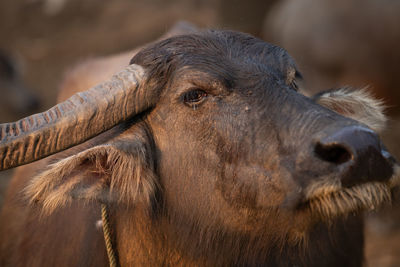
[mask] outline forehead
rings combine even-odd
[[[244,81],[267,77],[272,77],[279,80],[287,79],[289,72],[294,77],[299,76],[293,60],[284,49],[267,43],[250,35],[231,31],[220,31],[210,30],[193,34],[177,36],[155,43],[141,51],[132,59],[131,63],[139,64],[148,70],[148,76],[159,81],[169,81],[178,73],[182,74],[182,72],[191,73],[199,72],[208,74],[217,78],[221,78],[227,80],[239,80]]]
[[[168,49],[174,59],[175,66],[176,70],[182,69],[189,70],[196,70],[228,78],[244,78],[253,77],[259,75],[263,76],[268,75],[286,77],[288,73],[294,73],[300,76],[293,60],[284,49],[268,43],[246,34],[228,31],[207,31],[200,34],[196,34],[176,37],[175,39],[168,43]]]

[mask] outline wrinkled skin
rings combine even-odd
[[[156,106],[131,121],[117,127],[101,138],[83,146],[78,150],[104,143],[125,149],[138,149],[157,179],[158,187],[153,190],[140,192],[134,205],[110,199],[112,223],[114,227],[119,257],[122,266],[309,266],[361,266],[363,240],[361,215],[338,214],[324,220],[303,207],[308,204],[306,193],[311,185],[321,181],[341,181],[355,173],[350,182],[343,183],[343,187],[374,181],[387,181],[393,174],[392,161],[382,155],[378,137],[364,125],[325,108],[297,92],[294,79],[300,76],[292,60],[283,49],[268,44],[249,36],[233,32],[211,32],[196,35],[178,36],[149,46],[137,54],[130,62],[145,67],[149,79],[141,86],[158,89],[159,97]],[[361,138],[372,139],[371,144],[352,153],[352,146],[340,154],[351,157],[343,161],[341,157],[325,158],[326,148],[322,154],[315,151],[316,144],[330,137],[343,135],[343,129],[362,129]],[[73,177],[90,173],[92,178],[102,178],[96,171],[97,166],[89,161],[78,167]],[[377,158],[377,165],[347,168],[359,156]],[[37,233],[45,229],[49,235],[61,230],[50,223],[41,224],[35,216],[33,220]],[[54,222],[57,216],[65,216],[70,210],[63,208],[48,219]],[[88,229],[92,231],[96,215],[87,215]],[[44,263],[62,265],[56,254]],[[102,233],[93,233],[92,239],[85,239],[85,245],[97,240]],[[72,210],[84,215],[86,209],[73,204]],[[76,226],[72,225],[60,231],[67,236]],[[359,144],[350,137],[344,140],[352,144]],[[150,202],[140,201],[147,194]],[[72,251],[82,256],[83,251]],[[54,245],[52,240],[44,245]],[[144,171],[141,179],[147,178]]]

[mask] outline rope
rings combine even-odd
[[[119,265],[117,259],[117,254],[115,249],[114,248],[112,240],[112,233],[110,224],[108,211],[107,206],[106,204],[101,204],[101,210],[102,222],[104,238],[109,261],[109,266],[112,267],[118,267]]]

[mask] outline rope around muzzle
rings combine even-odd
[[[119,267],[120,265],[118,261],[118,257],[114,242],[113,243],[113,238],[112,231],[109,219],[109,214],[107,204],[101,204],[101,208],[102,226],[105,243],[110,267]]]

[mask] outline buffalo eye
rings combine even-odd
[[[197,88],[184,93],[182,97],[184,102],[189,105],[195,104],[199,104],[202,101],[207,97],[207,93],[204,91],[200,89]]]

